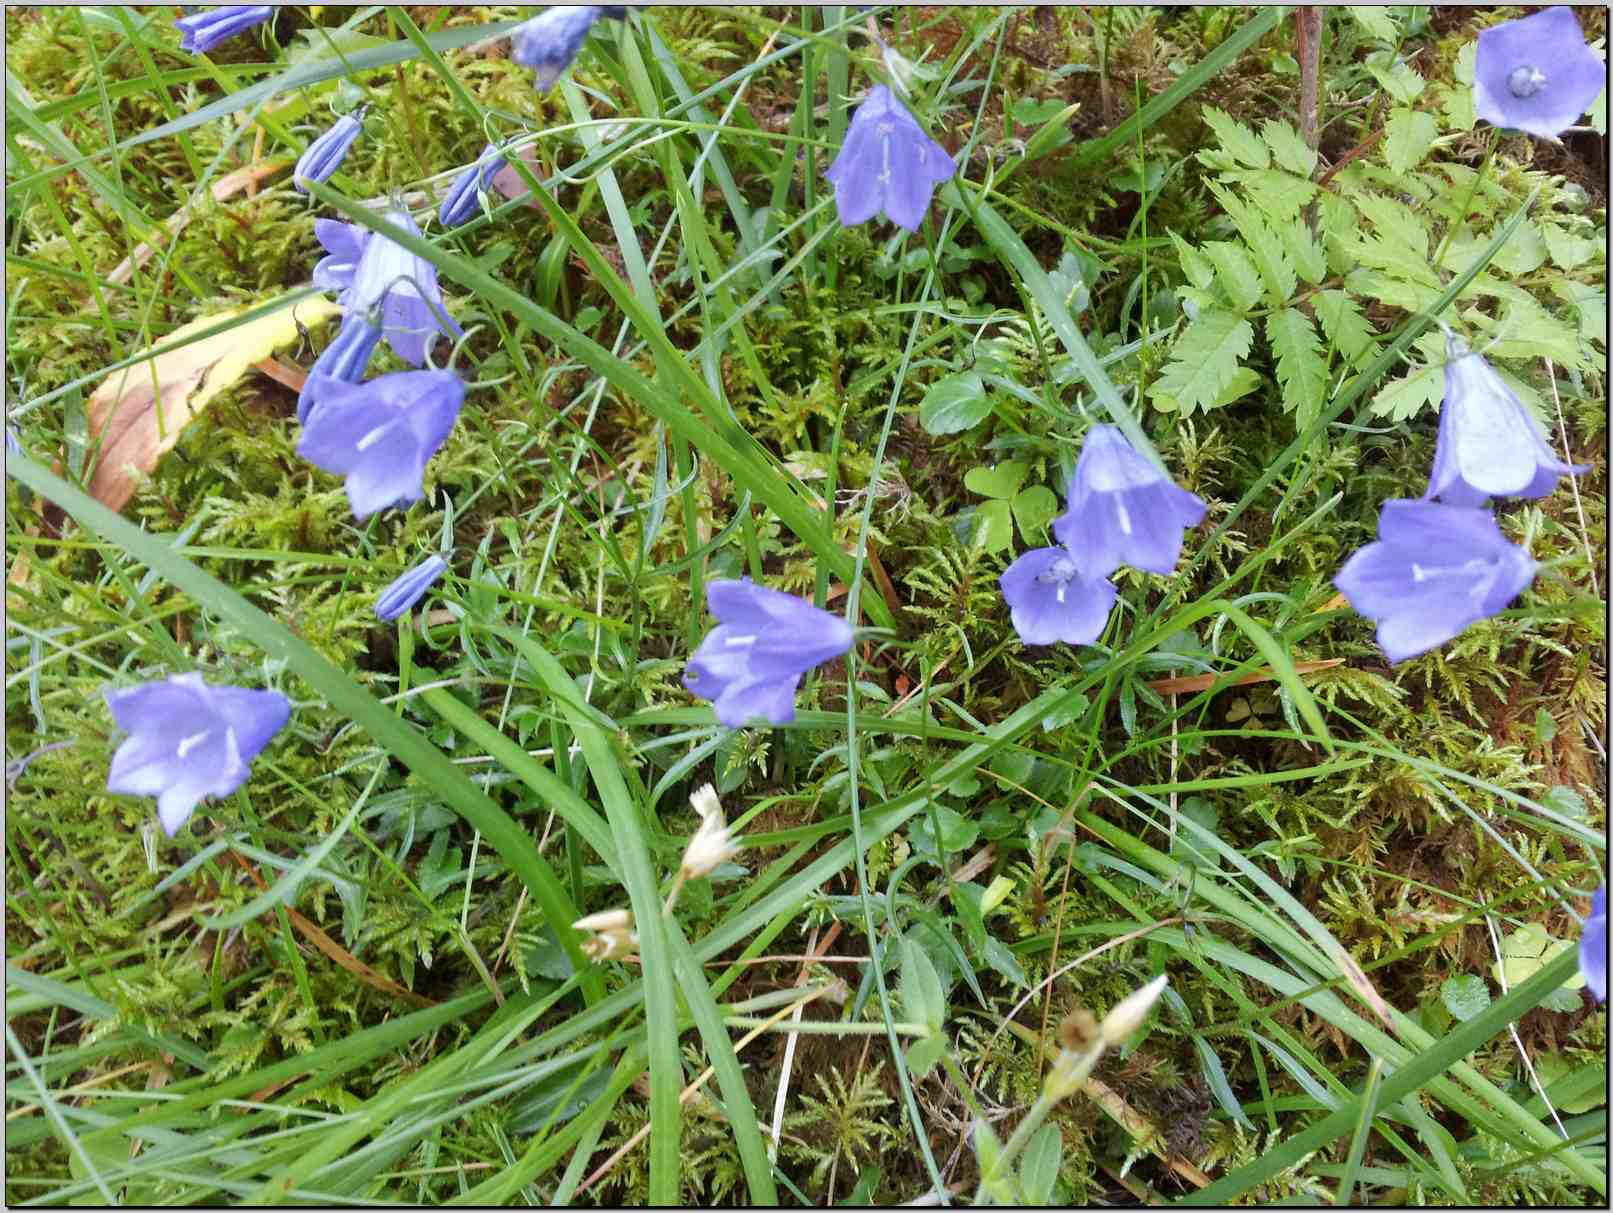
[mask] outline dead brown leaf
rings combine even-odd
[[[100,440],[99,456],[90,486],[91,495],[117,511],[131,498],[141,477],[151,472],[165,453],[175,445],[186,424],[201,413],[212,399],[239,380],[252,366],[299,337],[299,325],[308,326],[340,313],[340,307],[324,297],[302,298],[293,308],[288,295],[286,304],[247,323],[112,373],[101,383],[88,404],[90,438]],[[172,346],[191,334],[217,326],[240,310],[200,318],[167,335],[159,345]]]
[[[1206,690],[1216,682],[1219,676],[1211,674],[1153,680],[1146,684],[1149,689],[1158,693],[1171,694],[1195,693]],[[1265,667],[1235,680],[1228,686],[1241,686],[1264,682],[1274,681],[1276,676],[1270,667]],[[1301,674],[1309,673],[1343,664],[1345,659],[1339,658],[1294,663],[1296,671]]]

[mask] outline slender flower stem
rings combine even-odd
[[[1441,269],[1444,255],[1457,228],[1466,218],[1477,190],[1484,178],[1495,152],[1499,139],[1499,131],[1492,128],[1484,157],[1470,185],[1467,193],[1457,213],[1449,223],[1433,258],[1433,266],[1436,273]]]

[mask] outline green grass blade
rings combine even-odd
[[[1082,144],[1074,150],[1073,162],[1077,169],[1087,168],[1107,158],[1120,148],[1134,142],[1180,103],[1185,100],[1272,30],[1292,10],[1292,6],[1261,7],[1241,26],[1200,60],[1189,67],[1173,83],[1104,135]]]
[[[282,660],[337,711],[343,713],[412,770],[489,841],[529,889],[579,970],[587,967],[569,924],[579,916],[568,894],[530,836],[424,738],[317,651],[242,596],[173,551],[161,538],[142,530],[24,456],[7,453],[7,474],[55,503],[87,529],[116,544],[225,621],[234,624],[266,653]],[[602,983],[597,972],[589,972],[583,983],[591,1002],[602,994]]]

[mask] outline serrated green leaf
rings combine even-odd
[[[919,415],[921,425],[931,435],[942,436],[970,429],[990,414],[990,405],[981,376],[973,371],[954,373],[938,381],[929,388],[920,404]]]
[[[1269,119],[1262,124],[1261,133],[1278,165],[1305,178],[1310,177],[1316,167],[1317,152],[1307,145],[1294,127],[1286,121]]]
[[[1388,383],[1376,393],[1369,407],[1373,414],[1398,422],[1408,420],[1441,401],[1444,393],[1444,375],[1442,366],[1424,366],[1407,375]]]
[[[1206,311],[1184,331],[1172,348],[1171,359],[1153,385],[1153,393],[1169,397],[1184,415],[1189,415],[1197,409],[1213,407],[1213,402],[1233,380],[1240,360],[1247,356],[1253,340],[1253,328],[1240,315],[1227,311]]]
[[[1441,1001],[1457,1021],[1466,1022],[1484,1011],[1492,1001],[1488,986],[1482,978],[1471,974],[1463,974],[1449,979],[1442,983],[1440,990]]]
[[[1226,241],[1209,241],[1202,246],[1202,251],[1215,267],[1219,284],[1229,300],[1238,311],[1246,312],[1254,307],[1261,295],[1261,276],[1253,261],[1241,245]]]
[[[1215,272],[1213,264],[1204,256],[1185,241],[1173,230],[1169,234],[1178,251],[1179,263],[1186,278],[1192,285],[1202,290],[1209,288],[1214,280]]]
[[[1405,173],[1422,163],[1438,134],[1438,125],[1432,114],[1399,106],[1393,108],[1387,121],[1384,145],[1385,161],[1395,173]]]
[[[1599,241],[1574,234],[1554,224],[1546,224],[1543,228],[1544,240],[1553,263],[1563,269],[1572,269],[1591,261],[1602,247]]]
[[[1472,85],[1477,43],[1468,39],[1458,53],[1453,69],[1454,84],[1444,89],[1440,101],[1441,107],[1445,113],[1447,126],[1454,130],[1468,131],[1473,129],[1477,121],[1473,98]]]
[[[1285,307],[1269,314],[1266,320],[1266,336],[1277,357],[1277,377],[1284,389],[1283,402],[1285,409],[1296,413],[1298,427],[1305,428],[1318,415],[1324,402],[1327,382],[1327,368],[1322,356],[1322,347],[1311,318],[1297,309]]]
[[[1009,460],[990,468],[978,467],[970,469],[964,476],[965,486],[972,492],[991,498],[1006,500],[1012,499],[1029,471],[1027,464]]]
[[[1368,221],[1378,237],[1419,256],[1424,267],[1432,274],[1428,261],[1430,238],[1426,219],[1397,199],[1373,191],[1362,191],[1352,196],[1351,201]]]
[[[1343,358],[1355,365],[1362,365],[1377,353],[1375,333],[1350,294],[1343,290],[1329,289],[1316,293],[1311,300],[1316,317],[1327,339]]]
[[[1001,500],[991,500],[978,507],[975,512],[975,530],[974,541],[988,554],[1004,551],[1013,545],[1013,529],[1010,502]]]
[[[1527,220],[1496,256],[1493,263],[1497,268],[1510,275],[1518,276],[1531,273],[1545,263],[1548,255],[1548,247],[1538,224]]]
[[[1327,258],[1323,248],[1313,235],[1308,224],[1302,219],[1297,217],[1277,224],[1277,232],[1294,265],[1298,277],[1313,285],[1321,283],[1327,275]]]
[[[1425,311],[1443,293],[1435,286],[1410,282],[1379,269],[1355,269],[1346,276],[1345,284],[1349,292],[1359,297],[1373,300],[1411,312]]]
[[[1398,42],[1400,35],[1399,28],[1390,9],[1385,7],[1351,5],[1345,7],[1352,18],[1369,36],[1390,44]]]
[[[1575,309],[1578,315],[1580,337],[1583,342],[1588,343],[1594,340],[1605,346],[1608,323],[1607,294],[1595,285],[1574,282],[1564,279],[1555,279],[1549,284],[1554,293]]]
[[[1278,221],[1297,217],[1317,193],[1317,188],[1310,180],[1276,169],[1250,169],[1222,172],[1222,181],[1235,183],[1242,189],[1258,212]]]
[[[1426,86],[1426,80],[1401,58],[1388,65],[1369,61],[1366,66],[1395,103],[1410,105],[1420,95]]]
[[[1036,484],[1027,488],[1015,496],[1012,503],[1012,510],[1022,536],[1027,543],[1045,542],[1048,524],[1057,516],[1059,508],[1057,497],[1048,487]]]
[[[1509,300],[1497,322],[1478,319],[1500,337],[1490,348],[1494,358],[1537,359],[1543,357],[1553,359],[1560,367],[1583,370],[1586,364],[1577,326],[1560,319],[1545,310],[1529,296]]]
[[[1266,168],[1270,160],[1269,152],[1264,143],[1247,127],[1237,121],[1224,111],[1212,106],[1203,106],[1202,116],[1217,137],[1223,156],[1217,160],[1213,154],[1200,153],[1200,160],[1214,167],[1227,167],[1234,163],[1254,168]]]
[[[1240,399],[1260,386],[1262,382],[1261,376],[1248,366],[1240,365],[1227,384],[1205,408],[1210,409],[1222,408]]]
[[[1229,191],[1212,183],[1210,189],[1233,222],[1248,248],[1265,284],[1268,298],[1273,306],[1281,306],[1291,298],[1297,285],[1295,270],[1282,244],[1260,214]]]

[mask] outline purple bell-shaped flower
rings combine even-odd
[[[883,212],[893,223],[912,233],[917,231],[929,206],[934,189],[954,175],[957,166],[944,148],[927,134],[886,85],[875,85],[852,117],[842,147],[825,175],[834,185],[838,215],[843,227],[855,226]]]
[[[1378,539],[1355,553],[1333,579],[1356,612],[1377,622],[1377,640],[1390,660],[1397,663],[1439,646],[1478,620],[1496,615],[1532,583],[1538,565],[1525,550],[1505,540],[1490,510],[1448,505],[1425,500],[1388,500],[1381,507]]]

